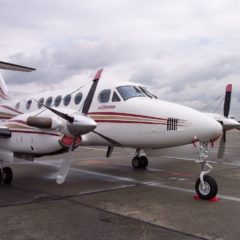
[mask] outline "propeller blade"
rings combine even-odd
[[[63,162],[57,175],[56,181],[58,184],[62,184],[65,180],[68,173],[69,169],[73,156],[73,152],[76,141],[76,139],[78,138],[74,137],[73,142],[65,156]]]
[[[57,111],[57,110],[47,106],[48,105],[42,104],[43,106],[57,115],[62,118],[71,123],[75,122],[74,121],[74,117],[72,117],[66,114],[59,111]]]
[[[228,117],[230,109],[231,97],[232,88],[232,84],[228,84],[226,87],[225,99],[224,104],[224,116],[227,117]]]
[[[112,144],[114,146],[121,146],[123,145],[113,139],[109,138],[110,137],[105,136],[100,133],[93,130],[92,132],[98,135],[104,139],[105,140]]]
[[[103,69],[99,69],[101,70],[98,70],[93,80],[93,81],[92,85],[84,102],[83,108],[82,109],[82,113],[86,115],[87,115],[91,105],[96,89],[97,85],[103,71]]]
[[[226,132],[227,131],[223,130],[223,133],[220,141],[218,153],[218,159],[224,159],[225,148],[226,142]]]

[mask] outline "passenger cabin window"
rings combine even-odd
[[[32,102],[32,100],[28,100],[26,104],[26,109],[29,110],[31,106]]]
[[[128,85],[130,86],[123,86],[117,87],[117,89],[120,94],[124,100],[128,100],[129,98],[138,97],[145,97],[144,93],[139,90],[136,86],[132,86]]]
[[[18,102],[15,107],[16,110],[17,108],[17,111],[20,107],[20,102]]]
[[[111,90],[109,89],[105,89],[107,90],[104,90],[100,92],[98,98],[100,103],[107,103],[108,102],[110,98]]]
[[[75,104],[78,105],[81,101],[82,97],[82,93],[80,92],[77,94],[76,95],[74,99]]]
[[[71,101],[71,95],[69,94],[65,96],[63,100],[64,106],[68,106]]]
[[[52,97],[48,97],[46,101],[46,105],[49,106],[51,106],[53,98]]]
[[[38,102],[38,108],[41,108],[42,107],[44,102],[44,98],[41,98]]]
[[[60,95],[55,98],[54,103],[55,107],[57,107],[61,104],[62,98],[62,96]]]
[[[112,102],[117,102],[121,101],[121,100],[115,91],[114,92],[112,98]]]

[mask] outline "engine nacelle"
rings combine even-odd
[[[43,117],[39,117],[31,116],[27,118],[27,124],[30,126],[40,128],[56,130],[62,127],[63,123],[62,121],[56,118]]]

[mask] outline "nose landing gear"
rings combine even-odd
[[[200,198],[205,200],[209,200],[213,198],[217,195],[218,190],[218,186],[215,180],[215,179],[208,175],[207,175],[213,168],[209,163],[207,160],[208,156],[208,143],[202,142],[200,142],[199,145],[199,160],[195,162],[202,164],[202,170],[200,174],[200,176],[197,180],[195,184],[195,189],[197,193]]]

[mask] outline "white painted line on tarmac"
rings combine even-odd
[[[181,157],[167,156],[162,156],[162,157],[175,160],[180,160],[194,162],[199,161],[199,159],[195,158],[189,158]],[[208,162],[213,163],[219,163],[216,161],[212,160],[208,160]]]
[[[223,162],[223,165],[235,166],[240,167],[240,163],[235,163],[227,162]]]

